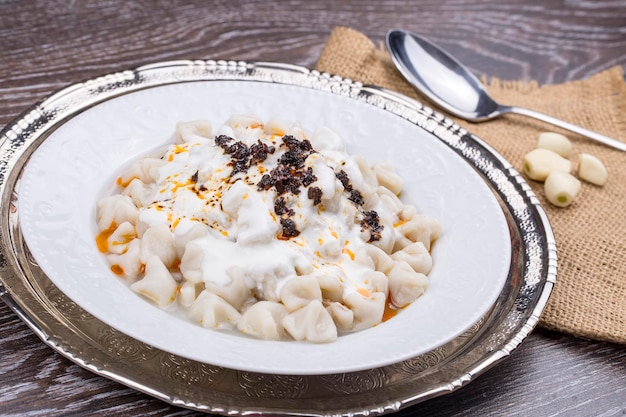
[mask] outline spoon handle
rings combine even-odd
[[[565,129],[606,145],[619,150],[626,152],[626,143],[617,140],[587,129],[564,121],[542,113],[529,109],[511,106],[502,106],[499,110],[503,113],[513,113],[528,116]]]

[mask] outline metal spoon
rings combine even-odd
[[[532,110],[518,107],[501,105],[493,100],[480,82],[470,71],[454,58],[435,44],[416,34],[398,29],[388,31],[386,38],[386,44],[395,65],[409,82],[433,102],[457,117],[470,121],[478,122],[490,120],[506,113],[514,113],[532,117],[568,130],[622,151],[626,151],[626,143]]]

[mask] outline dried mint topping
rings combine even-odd
[[[319,205],[322,201],[322,190],[318,187],[310,187],[317,179],[311,167],[304,168],[306,159],[316,152],[308,140],[300,140],[291,135],[283,135],[282,140],[283,144],[288,149],[279,157],[277,166],[271,170],[268,174],[264,174],[257,184],[257,189],[267,191],[274,188],[278,195],[274,202],[274,211],[281,219],[282,232],[279,238],[286,240],[299,235],[295,222],[292,218],[295,214],[294,210],[288,207],[283,195],[287,193],[298,195],[303,188],[308,188],[307,197],[312,200],[314,205]],[[275,147],[266,145],[259,140],[249,147],[244,143],[226,135],[215,136],[215,142],[224,152],[232,157],[229,165],[233,167],[230,177],[240,173],[245,173],[253,166],[261,163],[267,159],[268,155],[275,153]],[[379,223],[379,217],[376,211],[362,211],[363,218],[360,223],[362,230],[369,230],[370,234],[369,242],[380,240],[384,226]],[[364,204],[364,199],[360,191],[353,188],[349,176],[343,169],[334,174],[344,187],[345,192],[349,193],[348,199],[361,208]],[[195,183],[198,179],[198,171],[190,179]]]
[[[350,192],[350,196],[347,198],[354,203],[359,206],[363,206],[364,204],[364,200],[361,193],[359,191],[355,189],[351,189]]]
[[[307,187],[318,179],[317,178],[313,173],[313,170],[310,166],[302,173],[301,178],[302,184],[306,187]]]
[[[379,241],[381,238],[381,233],[384,227],[385,226],[379,224],[379,216],[377,212],[373,210],[369,211],[362,211],[363,218],[361,221],[362,230],[370,230],[370,237],[368,241],[369,242]]]
[[[251,157],[251,164],[257,164],[261,163],[267,159],[268,154],[272,154],[275,152],[275,148],[264,143],[259,140],[250,147]]]
[[[343,170],[339,170],[341,171],[335,173],[335,176],[339,179],[342,184],[344,188],[348,192],[352,190],[352,188],[348,174]]]
[[[286,203],[284,197],[279,197],[275,200],[274,205],[274,210],[277,215],[281,216],[283,215],[292,216],[296,213],[291,209],[286,206]]]
[[[215,137],[215,143],[223,149],[225,154],[231,155],[231,160],[228,164],[233,167],[230,176],[232,177],[240,172],[245,173],[251,166],[256,165],[265,161],[268,155],[274,153],[275,148],[263,143],[259,140],[254,144],[249,147],[244,143],[226,135],[220,135]]]
[[[298,236],[301,232],[297,230],[294,220],[288,218],[284,218],[279,221],[283,227],[282,234],[279,238],[284,240],[288,240],[289,238]]]
[[[322,195],[322,190],[318,187],[310,187],[308,190],[308,198],[312,200],[313,200],[314,205],[317,205],[321,203]]]
[[[290,192],[296,195],[300,193],[302,186],[306,187],[317,180],[311,167],[304,168],[305,161],[308,156],[315,152],[308,140],[299,140],[290,135],[286,135],[282,137],[283,144],[289,149],[278,159],[278,165],[262,177],[257,186],[259,190],[267,190],[274,188],[279,195]]]

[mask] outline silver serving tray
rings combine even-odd
[[[0,223],[0,296],[47,345],[84,368],[177,406],[219,414],[353,416],[386,414],[458,389],[509,355],[534,328],[555,284],[557,268],[556,243],[546,215],[530,188],[508,162],[482,141],[440,114],[416,101],[392,92],[293,65],[216,61],[176,61],[155,64],[97,78],[65,88],[30,108],[2,131],[0,138],[0,194],[2,199]],[[115,97],[145,88],[183,82],[214,80],[237,80],[287,84],[327,91],[371,104],[404,118],[430,132],[466,160],[484,179],[500,203],[510,229],[512,253],[508,279],[497,301],[486,315],[462,335],[430,352],[396,364],[359,372],[325,375],[281,375],[244,372],[192,361],[151,347],[106,325],[86,312],[57,289],[37,265],[22,237],[17,206],[21,172],[30,154],[60,125],[89,107]]]

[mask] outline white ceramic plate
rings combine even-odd
[[[128,93],[96,105],[68,120],[49,136],[33,154],[24,171],[20,190],[19,209],[24,237],[37,262],[55,285],[75,302],[98,319],[130,336],[163,350],[198,361],[234,369],[266,373],[311,375],[358,371],[391,364],[425,353],[455,338],[479,320],[493,305],[507,279],[511,252],[509,232],[501,208],[488,187],[472,167],[431,133],[392,113],[358,100],[324,91],[285,84],[230,80],[215,80],[166,85]],[[420,211],[437,219],[443,224],[443,235],[434,248],[434,267],[430,275],[430,285],[425,295],[392,319],[374,328],[342,336],[332,344],[265,341],[248,338],[235,332],[209,330],[158,308],[134,293],[113,274],[95,245],[95,204],[124,166],[148,151],[170,142],[176,121],[208,118],[217,127],[233,113],[256,113],[266,120],[274,116],[300,123],[309,133],[322,124],[336,130],[346,141],[349,152],[362,154],[371,162],[390,161],[405,181],[404,200],[414,203]]]

